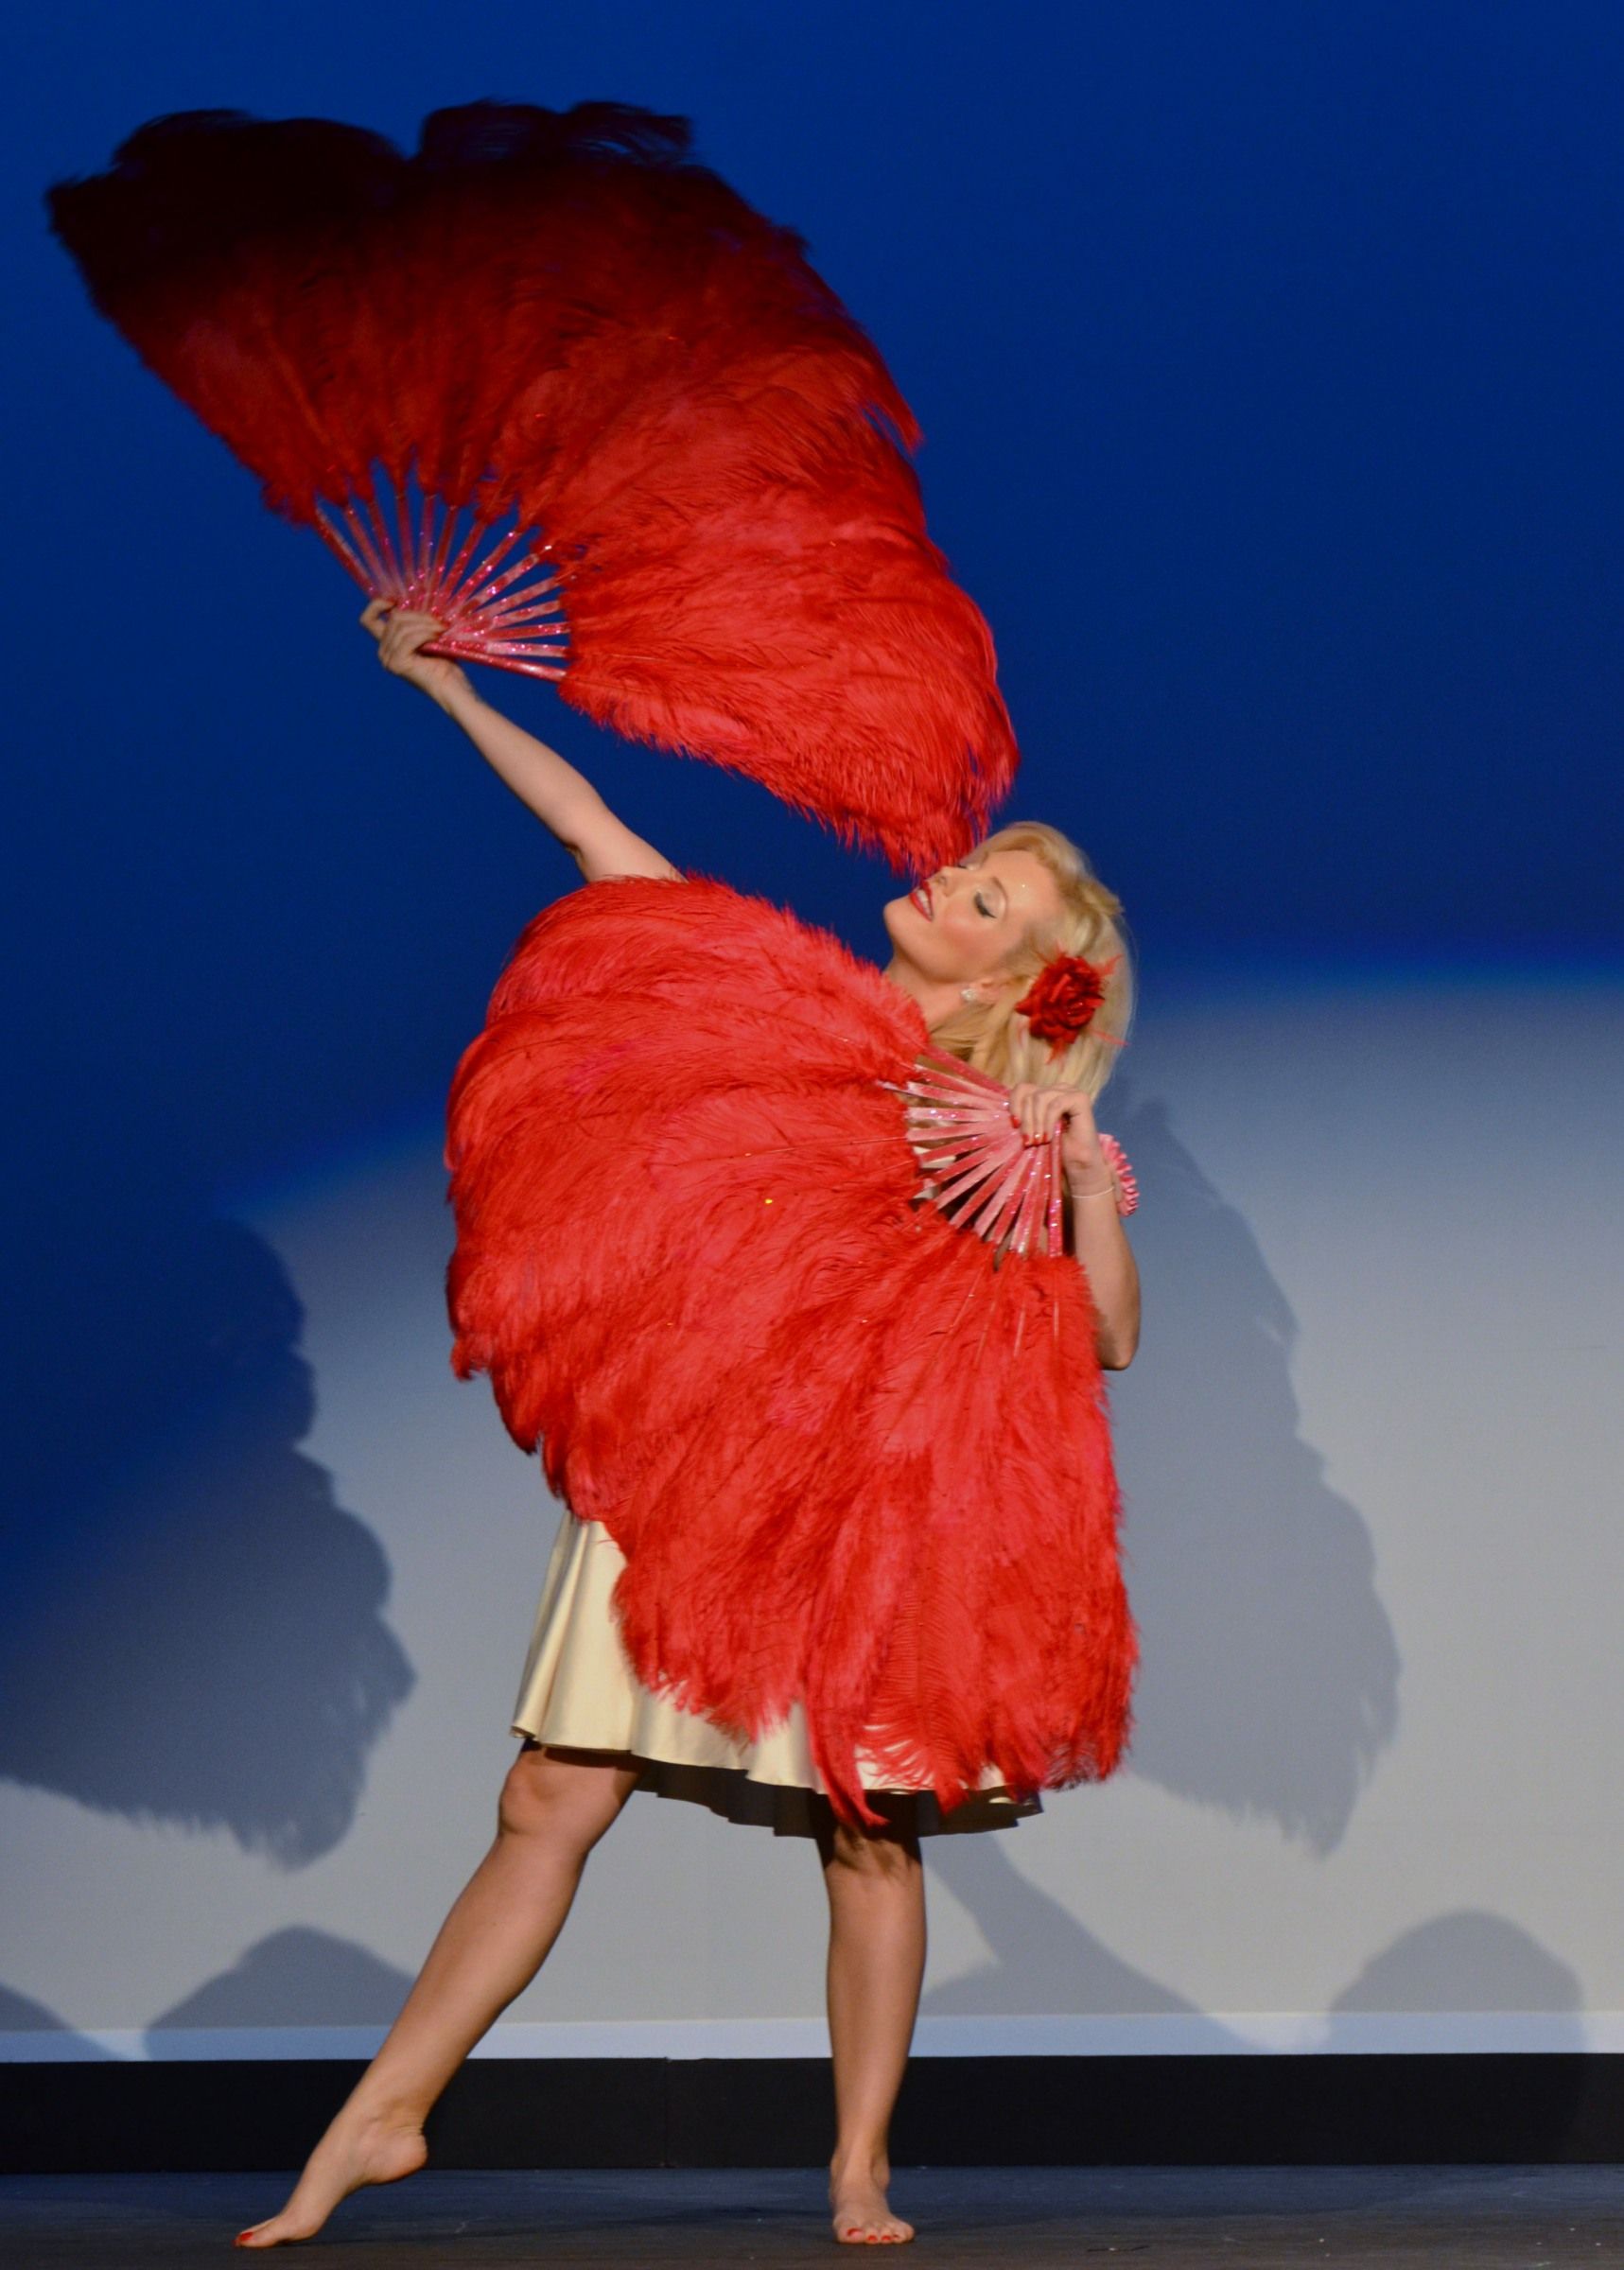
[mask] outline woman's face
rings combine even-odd
[[[1038,855],[1022,848],[971,851],[963,863],[945,866],[911,892],[885,903],[882,916],[897,956],[934,983],[964,985],[994,975],[1035,922],[1056,918],[1062,911],[1058,886]]]

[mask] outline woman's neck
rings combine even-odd
[[[961,1004],[960,988],[951,983],[934,981],[899,956],[894,955],[881,974],[910,996],[917,1005],[928,1032],[951,1018]]]

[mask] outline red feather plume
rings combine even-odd
[[[567,112],[484,102],[433,113],[411,157],[378,135],[339,122],[194,111],[151,121],[122,144],[108,173],[50,189],[49,215],[99,307],[150,366],[260,479],[270,507],[321,530],[364,586],[448,620],[438,651],[557,679],[565,700],[624,736],[727,765],[915,874],[964,855],[1009,789],[1017,759],[987,624],[928,537],[910,451],[920,433],[873,343],[808,263],[802,238],[763,218],[689,155],[688,123],[616,103],[583,103]]]
[[[616,1598],[628,1653],[644,1683],[733,1732],[756,1737],[800,1700],[819,1770],[844,1817],[867,1820],[859,1753],[889,1778],[960,1803],[989,1767],[1017,1794],[1109,1774],[1126,1741],[1136,1640],[1117,1556],[1119,1501],[1091,1297],[1079,1262],[1035,1237],[1024,1254],[970,1232],[923,1198],[903,1086],[929,1041],[917,1004],[829,934],[714,881],[625,879],[591,883],[547,908],[525,932],[452,1085],[446,1154],[459,1234],[447,1283],[458,1371],[489,1373],[507,1426],[578,1515],[602,1521],[627,1558]]]

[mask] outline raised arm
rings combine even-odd
[[[1060,1161],[1064,1178],[1068,1247],[1083,1268],[1096,1315],[1096,1351],[1102,1368],[1123,1371],[1133,1361],[1140,1336],[1141,1288],[1137,1264],[1116,1210],[1116,1173],[1101,1144],[1091,1099],[1083,1088],[1024,1081],[1010,1089],[1010,1109],[1015,1122],[1031,1139],[1046,1140],[1058,1125],[1061,1129]]]
[[[377,642],[383,667],[427,692],[463,730],[503,782],[572,854],[586,881],[627,875],[681,878],[680,870],[616,816],[588,779],[559,754],[483,701],[459,664],[416,651],[445,626],[435,618],[372,601],[359,619]]]

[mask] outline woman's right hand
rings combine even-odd
[[[445,630],[445,623],[432,616],[398,606],[381,598],[374,598],[358,619],[378,643],[380,661],[385,668],[441,702],[454,687],[469,684],[464,672],[453,660],[422,655],[419,649]]]

